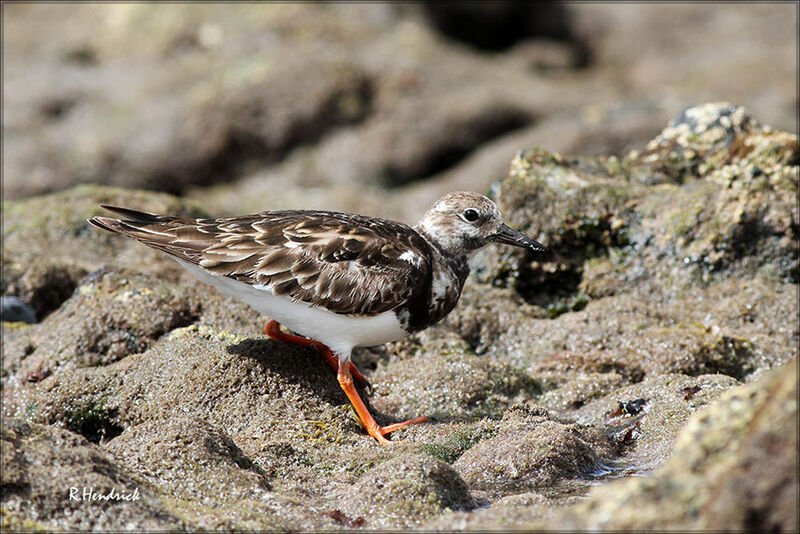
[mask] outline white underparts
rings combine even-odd
[[[294,302],[288,297],[275,295],[268,287],[261,285],[255,286],[227,277],[213,274],[197,266],[180,260],[175,260],[202,281],[214,286],[223,293],[238,299],[248,304],[259,312],[281,323],[297,333],[323,343],[344,359],[349,359],[352,348],[359,346],[374,346],[399,339],[407,335],[394,311],[389,311],[373,316],[348,316],[334,313],[320,307],[315,307],[301,301]]]

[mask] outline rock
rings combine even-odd
[[[20,363],[19,367],[12,364],[5,369],[24,375],[35,372],[50,374],[60,367],[92,367],[106,365],[132,354],[143,352],[159,337],[175,328],[192,324],[199,316],[200,302],[183,293],[172,284],[152,285],[153,280],[134,273],[117,273],[109,271],[97,271],[90,279],[80,285],[77,294],[64,304],[59,311],[51,315],[37,328],[28,329],[28,335],[18,338],[17,347],[9,347],[6,355]]]
[[[156,487],[116,462],[111,455],[82,437],[65,430],[27,422],[13,418],[4,418],[2,425],[2,494],[3,528],[13,530],[101,530],[116,529],[125,524],[130,529],[149,530],[161,528],[180,529],[188,525],[178,517],[162,502],[160,493]],[[91,495],[98,497],[113,495],[109,500],[99,500]]]
[[[346,399],[330,370],[322,365],[313,351],[264,340],[249,340],[231,332],[193,325],[174,330],[148,350],[128,356],[114,363],[82,369],[59,369],[40,383],[22,383],[16,388],[4,389],[5,400],[4,413],[25,415],[32,420],[61,425],[98,440],[109,437],[102,432],[108,429],[115,436],[125,429],[149,420],[159,420],[176,410],[219,424],[235,435],[259,420],[268,427],[290,429],[299,423],[298,432],[311,423],[294,422],[282,415],[286,400],[292,396],[306,396],[314,402],[301,404],[310,410],[305,418],[315,420],[322,416],[319,410],[330,411],[333,407],[324,400],[346,403]],[[234,416],[233,406],[238,406],[248,418]],[[329,439],[336,439],[337,430],[332,426]],[[346,426],[347,418],[339,422]],[[196,392],[188,397],[186,391]]]
[[[486,491],[495,496],[547,487],[552,490],[562,481],[578,478],[591,478],[606,469],[603,464],[613,456],[613,444],[604,441],[602,434],[593,429],[574,425],[567,425],[550,419],[545,411],[534,411],[519,409],[510,411],[504,416],[497,435],[479,443],[465,452],[453,465],[471,488]]]
[[[570,40],[570,11],[563,6],[556,4],[544,4],[536,5],[508,2],[492,4],[471,5],[452,2],[443,2],[436,4],[423,4],[424,11],[436,28],[451,37],[480,49],[493,50],[502,50],[523,39],[543,36],[566,41]]]
[[[360,120],[370,108],[371,84],[363,70],[349,61],[341,47],[327,46],[324,39],[304,39],[297,34],[299,20],[289,9],[275,8],[218,12],[214,9],[153,9],[147,6],[115,7],[89,12],[54,9],[33,10],[40,20],[70,20],[76,29],[84,21],[94,27],[93,32],[58,32],[51,36],[68,52],[61,56],[29,43],[22,27],[32,23],[25,10],[12,13],[22,22],[12,39],[39,58],[36,69],[28,69],[35,88],[17,95],[13,106],[29,111],[14,115],[13,155],[7,169],[13,177],[3,183],[5,195],[16,196],[48,192],[86,181],[179,192],[190,183],[201,184],[228,179],[246,165],[269,163],[281,157],[291,146],[312,142],[332,127]],[[322,25],[311,31],[321,36],[328,30],[362,33],[370,29],[354,17],[315,17]],[[51,72],[63,72],[61,87],[55,93],[46,81]],[[130,49],[146,35],[150,44],[131,56]],[[32,139],[29,130],[44,132],[40,139]],[[14,88],[23,82],[19,76],[12,74]],[[12,60],[14,74],[21,65]],[[219,76],[207,77],[209,71],[219,72]],[[146,74],[160,72],[161,78]]]
[[[793,199],[797,186],[796,136],[763,127],[743,109],[714,104],[683,112],[647,150],[666,150],[684,123],[705,135],[685,136],[680,149],[654,158],[634,151],[624,158],[568,158],[534,149],[515,158],[509,175],[496,186],[497,201],[509,221],[546,244],[554,251],[549,261],[518,251],[489,248],[479,257],[478,282],[511,289],[540,310],[517,313],[506,329],[481,341],[483,346],[521,360],[535,346],[541,355],[564,349],[582,353],[610,349],[612,358],[647,372],[680,372],[692,375],[721,372],[741,380],[786,359],[780,356],[792,353],[788,329],[774,337],[757,334],[773,329],[765,323],[750,325],[768,318],[787,321],[797,300],[790,294],[797,277],[797,215]],[[460,319],[461,310],[480,317],[488,314],[467,306],[454,312],[462,331],[475,319]],[[549,328],[535,318],[543,315],[555,317],[559,328]],[[768,311],[769,293],[782,295]],[[665,164],[675,175],[668,180],[661,169]],[[736,283],[731,273],[740,273],[748,282]],[[624,310],[633,314],[624,320],[613,319]],[[654,319],[653,313],[670,318],[671,323]],[[764,170],[760,178],[753,178],[754,167]],[[707,306],[723,298],[725,305]]]
[[[198,217],[205,214],[194,203],[161,194],[85,185],[60,193],[38,197],[19,202],[3,202],[3,268],[1,289],[4,295],[15,295],[30,303],[40,319],[56,309],[71,296],[81,278],[106,264],[127,265],[146,272],[181,272],[171,261],[130,240],[97,230],[87,223],[86,219],[96,215],[109,215],[99,204],[121,205],[133,207],[146,211]]]
[[[498,199],[509,219],[536,236],[555,235],[548,244],[556,253],[554,261],[545,264],[535,263],[518,251],[508,258],[491,251],[487,255],[490,267],[486,272],[494,284],[513,285],[528,301],[553,308],[554,304],[581,294],[591,297],[612,294],[653,278],[666,283],[683,285],[697,275],[706,279],[721,271],[766,267],[791,281],[796,276],[797,264],[790,259],[797,249],[791,193],[797,181],[796,167],[791,166],[794,137],[770,133],[774,148],[757,163],[735,159],[726,167],[731,176],[750,177],[753,165],[770,170],[766,179],[775,185],[759,189],[752,181],[735,189],[719,184],[714,173],[708,173],[704,182],[690,181],[682,187],[642,187],[620,180],[608,166],[613,161],[581,162],[564,162],[557,156],[530,153],[517,160],[509,178],[501,182]],[[749,136],[735,142],[748,144],[761,142]],[[655,171],[633,166],[639,172],[651,177]],[[560,295],[547,294],[551,287],[559,287]],[[675,203],[665,200],[665,195],[674,195]],[[675,269],[682,269],[686,275],[679,277]],[[718,216],[704,213],[711,208]]]
[[[215,494],[222,500],[252,498],[270,487],[262,469],[244,454],[223,430],[197,418],[178,416],[161,422],[150,421],[131,427],[109,443],[107,450],[123,463],[158,484],[174,487],[173,492],[187,499],[199,499]]]
[[[613,160],[566,160],[559,155],[536,149],[519,155],[513,160],[509,176],[498,184],[496,190],[498,205],[509,223],[539,240],[545,239],[553,252],[553,260],[546,263],[539,262],[542,258],[503,249],[488,251],[484,254],[484,268],[480,271],[482,280],[501,286],[512,286],[529,302],[555,310],[553,301],[576,294],[580,288],[584,263],[598,256],[605,255],[608,248],[625,247],[628,241],[623,215],[627,210],[626,205],[635,192],[624,177],[615,172]]]
[[[577,378],[568,379],[564,385],[543,395],[538,401],[541,405],[558,413],[566,413],[571,407],[571,412],[576,420],[589,427],[601,429],[622,453],[615,463],[615,472],[643,474],[649,472],[661,466],[673,452],[675,436],[681,431],[693,415],[715,401],[728,390],[739,384],[733,377],[722,375],[706,375],[691,377],[678,374],[660,374],[647,377],[639,383],[617,387],[591,399],[592,387],[580,388],[586,384],[579,373]]]
[[[365,189],[409,185],[450,173],[457,189],[478,188],[500,176],[513,150],[535,144],[556,152],[585,154],[618,153],[653,136],[669,110],[725,92],[784,129],[793,129],[794,77],[783,66],[792,62],[790,15],[784,6],[745,7],[720,15],[702,6],[688,10],[657,6],[647,10],[624,6],[599,12],[588,6],[527,6],[512,3],[490,7],[447,5],[413,7],[378,5],[357,9],[352,6],[235,6],[223,12],[213,6],[114,6],[68,10],[55,6],[9,10],[14,27],[8,34],[7,81],[12,99],[7,103],[3,192],[6,198],[20,198],[91,182],[185,193],[199,186],[269,180],[261,189],[286,204],[294,197],[305,207],[319,194],[346,204],[349,193],[319,193],[321,186],[351,189],[381,206]],[[644,36],[659,35],[659,46],[647,47],[648,55],[630,55],[628,34],[613,27],[621,19]],[[495,173],[485,177],[479,168],[460,165],[472,156],[513,139],[512,146],[493,158]],[[30,38],[46,23],[69,21],[69,29],[50,33],[52,47]],[[726,84],[713,91],[695,85],[711,67]],[[664,71],[654,57],[666,48],[682,60]],[[729,82],[743,60],[760,76]],[[471,40],[495,50],[492,54],[453,42],[451,38]],[[664,33],[662,19],[674,21],[670,33]],[[522,133],[539,141],[518,142]],[[738,50],[750,38],[747,55]],[[716,60],[712,65],[705,59],[711,50]],[[607,104],[595,104],[601,91]],[[481,32],[468,31],[479,20]]]
[[[640,154],[632,153],[627,156],[633,176],[665,177],[661,162],[668,161],[673,175],[686,184],[678,189],[667,187],[677,202],[668,210],[652,194],[645,197],[640,204],[647,234],[653,235],[656,247],[668,247],[690,268],[694,267],[711,273],[739,268],[752,269],[768,264],[780,276],[792,281],[797,281],[798,264],[789,259],[797,255],[796,216],[794,202],[798,179],[796,163],[798,159],[797,136],[763,127],[744,109],[723,102],[687,109]]]
[[[21,112],[10,116],[12,152],[3,185],[5,196],[17,197],[57,190],[86,181],[179,192],[190,186],[229,181],[254,168],[268,168],[292,151],[315,143],[327,135],[364,123],[362,138],[370,142],[363,156],[387,152],[377,160],[379,174],[396,183],[412,180],[448,165],[485,141],[528,122],[529,103],[518,97],[513,104],[489,90],[476,91],[452,78],[473,74],[487,61],[443,47],[423,23],[409,20],[399,28],[397,9],[375,9],[374,17],[354,16],[347,7],[322,10],[266,6],[221,12],[204,7],[156,10],[145,5],[129,8],[110,7],[93,13],[35,10],[40,20],[91,20],[98,32],[52,35],[52,39],[79,53],[58,58],[28,40],[21,29],[9,38],[41,59],[27,80],[35,80],[36,89],[17,93],[13,106]],[[441,54],[453,68],[439,74],[409,53],[408,44],[420,52]],[[52,71],[67,72],[63,94],[54,94],[44,81]],[[11,59],[12,88],[22,84],[22,63]],[[19,28],[34,23],[26,11],[15,10]],[[483,79],[501,94],[509,92],[488,72]],[[146,34],[151,45],[138,48],[134,59],[128,50]],[[506,72],[528,86],[527,77],[505,67]],[[345,170],[336,165],[327,167],[339,175]],[[160,78],[146,75],[150,72],[168,73]],[[462,93],[456,100],[447,90]],[[372,181],[367,174],[356,182]],[[403,55],[410,61],[393,61]],[[220,73],[208,79],[208,71]],[[71,61],[82,56],[89,61]],[[427,94],[420,99],[419,87]]]
[[[440,514],[447,510],[470,510],[476,506],[465,483],[451,467],[444,463],[428,457],[406,453],[380,464],[362,475],[357,483],[350,488],[340,501],[342,510],[351,517],[364,516],[364,526],[371,528],[410,528],[429,518]]]
[[[792,281],[798,266],[787,259],[797,254],[797,239],[794,233],[793,192],[797,188],[796,136],[763,128],[746,110],[725,104],[712,104],[686,110],[642,152],[634,151],[624,158],[568,159],[536,149],[519,155],[512,163],[511,173],[497,187],[498,204],[511,222],[539,238],[550,234],[549,244],[556,254],[553,263],[539,267],[529,265],[530,259],[517,250],[512,257],[492,256],[488,274],[495,283],[514,285],[529,300],[536,300],[548,285],[545,280],[572,291],[582,290],[590,295],[613,294],[615,286],[595,278],[614,276],[620,261],[643,272],[636,278],[616,278],[616,286],[633,284],[654,276],[680,283],[668,268],[679,267],[692,271],[698,265],[708,273],[740,267],[751,268],[767,264]],[[679,182],[682,186],[659,185],[667,181]]]
[[[33,308],[18,297],[10,296],[2,296],[0,299],[0,307],[2,307],[2,321],[7,322],[23,322],[29,324],[37,323],[36,313]]]
[[[555,506],[560,506],[580,500],[577,496],[555,501],[542,494],[534,492],[525,492],[511,495],[501,498],[487,507],[483,507],[469,512],[459,512],[443,515],[423,525],[421,530],[430,531],[491,531],[518,530],[521,525],[548,515]]]
[[[731,390],[692,418],[678,436],[674,451],[666,465],[652,476],[618,481],[592,491],[586,501],[564,510],[551,519],[569,529],[651,530],[727,530],[792,531],[798,528],[797,424],[797,361],[770,372],[755,382]],[[525,525],[532,529],[545,527],[540,523]]]
[[[466,423],[461,422],[437,423],[442,426],[450,426],[445,432],[437,432],[434,428],[425,433],[425,428],[420,426],[420,432],[416,435],[422,435],[423,439],[417,449],[421,453],[447,463],[452,464],[468,450],[480,442],[495,436],[498,432],[498,425],[496,420],[485,418],[479,420]]]
[[[607,79],[625,80],[628,95],[638,94],[665,101],[672,101],[674,107],[688,106],[724,95],[732,101],[744,104],[765,122],[781,129],[797,132],[797,123],[794,111],[797,105],[797,95],[790,77],[775,76],[773,64],[791,64],[796,54],[790,43],[797,29],[784,22],[794,16],[790,6],[774,9],[767,5],[753,4],[722,12],[701,5],[683,6],[672,4],[619,4],[608,9],[598,4],[574,4],[569,6],[569,22],[574,33],[581,39],[593,65],[602,66]],[[763,81],[768,79],[772,81],[767,88]]]
[[[4,367],[8,373],[30,380],[33,374],[44,377],[62,368],[99,367],[145,351],[162,336],[178,328],[213,320],[216,325],[242,331],[258,331],[257,315],[244,305],[231,302],[206,287],[181,285],[172,280],[160,280],[124,269],[101,268],[80,281],[75,294],[40,324],[15,334],[5,350]]]
[[[507,106],[480,94],[467,94],[459,98],[472,103],[453,112],[446,111],[452,106],[433,98],[429,103],[418,96],[412,105],[425,108],[426,120],[421,122],[408,112],[399,113],[391,120],[398,125],[384,126],[380,121],[365,121],[362,127],[345,129],[324,138],[312,149],[298,150],[271,169],[250,173],[234,184],[221,184],[209,189],[193,189],[190,196],[199,200],[214,213],[231,214],[285,208],[334,209],[390,218],[412,224],[416,223],[435,200],[453,190],[488,191],[494,181],[507,174],[509,159],[520,147],[543,146],[566,153],[606,154],[613,151],[620,153],[639,147],[661,129],[670,111],[650,105],[627,105],[590,110],[578,116],[568,109],[532,124],[507,131],[490,138],[481,132],[482,115],[510,115]],[[454,151],[459,157],[448,156],[448,146],[465,147],[464,138],[485,140],[466,152],[464,148]],[[407,170],[424,166],[436,174],[416,178]],[[445,113],[460,114],[464,118],[455,117],[463,128],[437,122],[449,118]],[[391,180],[385,171],[392,168],[403,171],[393,173]],[[376,184],[396,184],[390,189],[375,187]],[[416,132],[424,126],[437,129],[429,132]],[[473,121],[475,126],[464,124],[464,120]],[[419,78],[431,79],[433,72]],[[386,161],[390,155],[393,161],[390,166]],[[398,137],[404,142],[396,147]],[[538,111],[525,111],[529,115]],[[450,164],[442,168],[442,162]]]
[[[537,396],[541,387],[524,373],[507,364],[496,362],[489,358],[471,354],[465,342],[459,338],[448,340],[438,331],[432,330],[419,334],[419,342],[412,337],[388,346],[386,351],[393,354],[386,365],[378,365],[374,375],[380,386],[375,389],[374,405],[381,411],[395,413],[407,418],[423,415],[445,420],[456,418],[499,417],[509,405]]]
[[[188,529],[287,529],[299,523],[323,526],[323,519],[291,501],[267,491],[262,471],[246,458],[225,433],[200,420],[180,418],[165,423],[140,425],[120,436],[105,450],[66,430],[28,423],[13,418],[4,420],[2,430],[3,447],[10,452],[3,455],[3,528],[76,529],[108,529],[115,525],[151,530],[159,528]],[[105,503],[97,496],[117,495]]]
[[[195,524],[201,528],[228,529],[291,529],[292,525],[307,524],[323,525],[322,519],[292,501],[270,491],[269,476],[260,466],[244,454],[224,430],[199,418],[177,415],[162,421],[149,421],[130,428],[107,444],[106,449],[119,461],[172,496],[187,503],[201,503],[206,512],[199,515],[188,506],[180,511],[192,516]]]

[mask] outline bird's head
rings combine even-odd
[[[458,256],[466,255],[483,247],[491,242],[503,243],[526,248],[535,252],[547,252],[546,247],[504,223],[502,217],[495,203],[485,196],[474,192],[461,191],[450,193],[439,199],[428,211],[414,228],[435,243],[445,252]]]

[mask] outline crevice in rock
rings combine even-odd
[[[338,128],[362,122],[372,113],[374,90],[372,81],[366,77],[353,87],[345,87],[329,95],[325,102],[306,117],[297,117],[278,140],[266,140],[257,119],[253,125],[244,119],[232,123],[224,134],[224,140],[217,151],[208,158],[193,161],[179,160],[167,163],[145,181],[151,188],[182,196],[187,187],[229,182],[233,181],[244,172],[250,169],[278,162],[294,149],[315,144]],[[263,113],[261,109],[250,110],[251,119]]]
[[[524,258],[519,262],[518,273],[514,280],[514,288],[527,303],[546,308],[549,317],[554,318],[569,311],[579,311],[587,305],[590,298],[581,288],[583,280],[585,262],[589,259],[606,256],[610,248],[619,249],[630,245],[627,227],[617,227],[613,225],[614,217],[610,212],[598,217],[585,217],[566,220],[564,226],[549,244],[552,251],[561,251],[546,263],[541,261],[548,259],[526,252]]]
[[[102,441],[108,441],[120,435],[125,429],[116,422],[118,414],[116,409],[109,409],[89,404],[66,414],[66,427],[70,430],[80,434],[93,443],[99,443]]]
[[[201,315],[201,310],[197,309],[182,309],[176,311],[169,322],[165,326],[154,331],[149,337],[154,340],[158,340],[165,335],[177,329],[184,328],[192,325],[200,319]]]
[[[74,97],[64,96],[57,96],[45,100],[41,104],[39,109],[40,113],[46,120],[55,121],[62,119],[73,109],[78,102],[78,99]]]
[[[16,280],[4,280],[4,296],[16,296],[32,307],[35,312],[38,321],[42,321],[45,317],[56,310],[73,295],[80,279],[87,273],[84,269],[67,265],[51,265],[43,268],[34,268],[29,272],[22,275]]]
[[[63,53],[62,57],[63,63],[74,65],[81,67],[90,67],[99,64],[98,52],[94,48],[87,44],[83,44],[72,48]]]
[[[742,381],[751,373],[756,370],[755,358],[755,349],[752,343],[746,339],[724,335],[717,339],[706,343],[700,344],[693,352],[690,358],[683,364],[678,366],[674,371],[693,376],[699,376],[707,374],[721,374],[733,377],[737,380]]]
[[[525,261],[520,263],[519,272],[514,283],[514,288],[521,297],[528,303],[547,309],[549,316],[553,318],[567,311],[578,311],[573,309],[581,305],[575,298],[579,293],[580,285],[583,279],[582,267],[576,265],[551,272],[542,268],[540,264],[529,261]],[[571,298],[577,302],[570,302]]]
[[[576,34],[574,30],[569,9],[563,5],[555,2],[535,3],[511,0],[490,2],[464,2],[448,1],[426,2],[423,9],[426,17],[433,27],[447,37],[468,45],[478,50],[493,52],[503,51],[526,39],[535,38],[542,38],[571,43],[575,47],[580,67],[588,65],[590,59],[588,48]]]
[[[388,187],[398,187],[445,171],[457,165],[484,144],[511,132],[532,125],[532,116],[521,110],[505,108],[491,110],[484,114],[470,118],[463,124],[450,126],[451,133],[429,146],[427,152],[421,154],[411,162],[397,163],[389,163],[382,171],[384,185]]]

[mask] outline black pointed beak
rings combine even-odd
[[[545,246],[523,234],[517,230],[503,223],[497,233],[491,239],[496,242],[526,248],[534,252],[545,253],[550,251]]]

